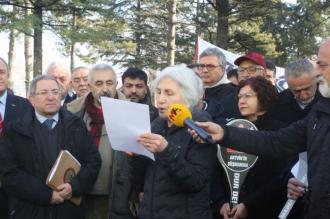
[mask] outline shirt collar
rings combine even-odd
[[[36,117],[41,124],[43,124],[46,119],[54,119],[57,125],[59,118],[59,113],[56,113],[53,117],[49,118],[43,116],[36,111],[35,112]]]
[[[314,96],[307,102],[309,103],[304,103],[299,100],[300,99],[295,98],[296,101],[300,108],[303,110],[314,100],[315,96]]]

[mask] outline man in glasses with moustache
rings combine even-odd
[[[203,82],[204,91],[203,102],[203,109],[209,113],[212,117],[214,121],[218,123],[222,123],[223,121],[222,115],[223,111],[222,99],[228,95],[235,92],[235,86],[228,80],[225,72],[226,66],[226,58],[224,54],[217,48],[207,48],[200,54],[199,59],[199,63],[195,66],[190,66],[195,68],[195,72],[199,75]],[[218,210],[219,206],[219,195],[223,192],[218,189],[223,187],[219,185],[225,173],[217,170],[221,169],[219,161],[212,165],[220,168],[215,168],[210,174],[210,182],[211,206],[213,213],[213,218],[217,219],[221,217]]]
[[[29,101],[33,107],[25,107],[26,113],[18,117],[16,121],[9,123],[0,142],[0,172],[3,188],[7,192],[9,200],[9,212],[8,217],[0,217],[1,218],[10,218],[23,219],[27,218],[40,219],[52,218],[71,219],[78,219],[85,218],[85,206],[83,201],[80,205],[75,205],[68,201],[72,197],[84,196],[93,185],[97,177],[101,162],[100,156],[82,120],[68,112],[61,105],[61,94],[60,85],[54,77],[49,75],[39,75],[32,80],[29,91]],[[79,173],[68,183],[64,183],[53,189],[46,185],[46,179],[53,166],[60,151],[66,149],[80,162],[81,166]]]
[[[118,151],[112,151],[105,127],[100,97],[103,96],[119,99],[125,99],[124,95],[119,91],[116,90],[117,84],[117,80],[115,71],[110,65],[104,64],[98,64],[91,69],[88,76],[88,80],[90,92],[67,105],[68,110],[82,118],[93,138],[95,144],[100,152],[102,163],[98,177],[94,186],[87,196],[86,198],[87,208],[87,219],[113,218],[115,214],[125,215],[129,215],[128,199],[131,189],[128,179],[128,177],[124,174],[129,172],[124,170],[128,168],[126,153]]]

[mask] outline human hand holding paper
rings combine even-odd
[[[163,151],[168,145],[168,143],[164,137],[160,135],[151,133],[147,133],[140,135],[138,138],[138,142],[142,144],[147,150],[153,153],[159,153]]]
[[[149,151],[141,144],[137,140],[139,135],[147,133],[151,133],[149,111],[149,106],[147,105],[105,97],[101,97],[101,100],[105,124],[109,140],[113,149],[126,152],[131,152],[149,157],[153,160],[155,160],[153,153]]]

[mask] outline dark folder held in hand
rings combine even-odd
[[[81,165],[77,159],[67,150],[61,150],[51,170],[48,175],[46,180],[46,184],[50,187],[55,190],[60,185],[65,183],[69,183],[78,173],[80,169]],[[73,197],[69,200],[76,204],[76,205],[80,205],[81,201],[81,197]]]

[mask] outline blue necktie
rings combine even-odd
[[[47,127],[47,128],[52,129],[52,125],[55,120],[53,119],[46,119],[43,124]]]

